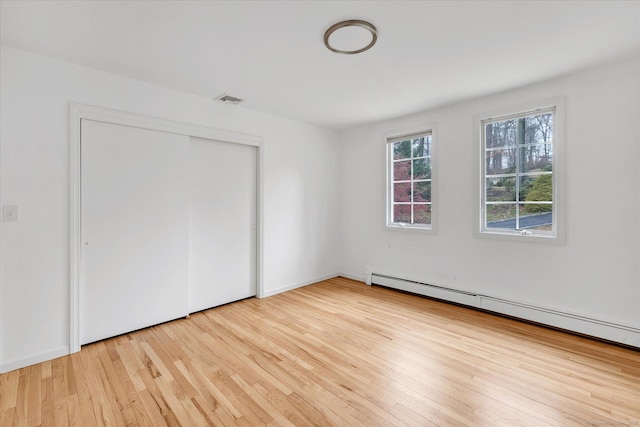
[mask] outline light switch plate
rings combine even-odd
[[[2,206],[2,221],[5,222],[18,222],[19,218],[19,207],[16,205],[6,205]]]

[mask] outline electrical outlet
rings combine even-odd
[[[2,221],[5,222],[18,222],[19,218],[19,209],[17,205],[6,205],[2,206]]]
[[[457,274],[453,274],[452,277],[453,282],[457,282]]]

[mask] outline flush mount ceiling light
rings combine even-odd
[[[371,48],[377,42],[377,30],[375,26],[368,22],[361,20],[347,20],[338,23],[330,27],[324,34],[324,44],[331,51],[342,54],[355,54],[363,52]]]

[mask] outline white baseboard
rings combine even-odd
[[[487,297],[482,297],[480,308],[491,311],[543,324],[586,335],[640,348],[640,329],[629,325],[624,325],[590,317],[563,312],[557,310]]]
[[[373,273],[371,283],[453,302],[555,327],[640,348],[640,328],[553,309],[498,298],[486,295],[481,295],[470,291],[430,285],[408,280],[399,279]],[[67,345],[50,351],[20,359],[9,361],[0,365],[0,374],[64,356],[69,355],[71,351]],[[299,282],[265,292],[264,298],[340,276],[350,279],[364,282],[365,278],[345,273],[336,273]]]
[[[68,346],[64,346],[59,348],[35,355],[7,362],[0,366],[0,373],[4,373],[50,360],[71,354]]]
[[[631,325],[627,325],[552,308],[533,305],[477,293],[470,291],[434,285],[373,273],[372,278],[372,283],[456,303],[522,319],[586,335],[640,348],[640,328]]]
[[[337,277],[340,275],[337,273],[329,275],[315,278],[299,282],[282,287],[270,290],[265,291],[262,297],[264,298],[279,294],[288,291],[302,287],[319,282],[333,278]]]
[[[342,277],[353,280],[366,283],[366,279],[363,277],[355,275],[353,275],[345,273],[340,273],[336,276]]]
[[[8,372],[25,367],[71,354],[69,346],[65,346],[39,354],[15,360],[9,361],[0,365],[0,374]],[[267,297],[322,281],[333,278],[338,277],[338,273],[311,279],[275,289],[265,292],[263,297]]]

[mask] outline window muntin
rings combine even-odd
[[[416,134],[387,140],[389,173],[387,225],[391,227],[407,227],[432,229],[432,136],[431,132],[424,132]]]
[[[522,114],[482,121],[482,148],[483,156],[482,165],[483,185],[481,214],[483,232],[548,236],[553,237],[557,236],[556,212],[554,162],[554,141],[555,108],[551,108]]]

